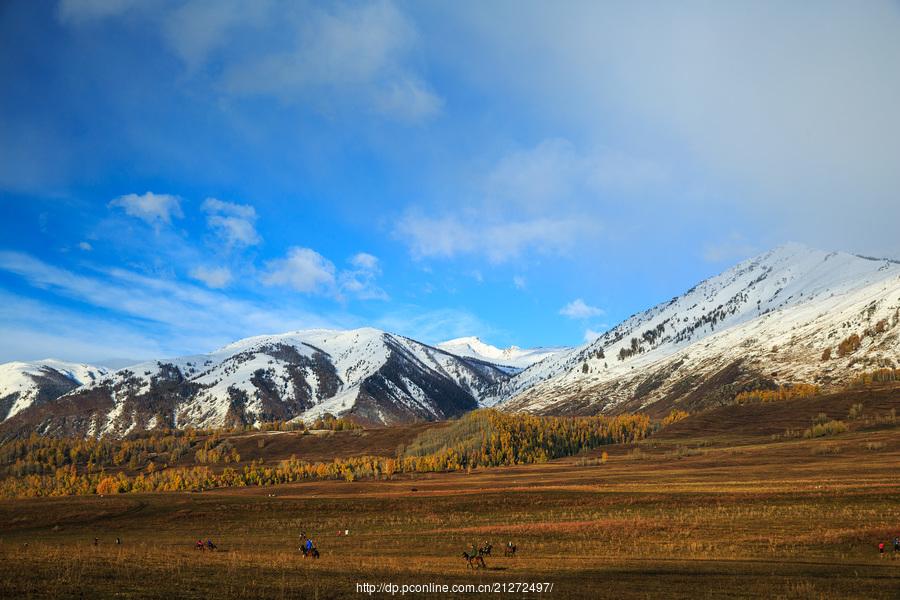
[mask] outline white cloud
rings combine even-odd
[[[604,331],[596,331],[589,328],[584,331],[584,341],[588,343],[593,341],[603,335]]]
[[[443,102],[415,73],[409,65],[412,52],[419,39],[412,22],[391,2],[383,0],[370,3],[346,5],[330,5],[326,9],[306,7],[299,17],[292,17],[289,11],[275,11],[282,25],[293,29],[281,39],[289,39],[289,43],[278,46],[262,41],[251,51],[228,62],[224,70],[224,86],[231,94],[269,96],[288,102],[324,97],[332,100],[331,104],[363,102],[372,110],[401,121],[420,121],[437,114]]]
[[[250,246],[259,244],[262,240],[255,228],[256,212],[253,206],[222,201],[215,198],[207,198],[201,207],[207,214],[207,225],[230,247]]]
[[[336,287],[336,270],[334,264],[320,254],[309,248],[294,247],[289,249],[285,258],[273,260],[267,263],[267,271],[261,279],[264,284],[272,286],[285,286],[299,292],[311,294],[334,294]]]
[[[162,26],[164,38],[177,55],[182,59],[190,71],[195,71],[206,63],[214,53],[226,47],[233,32],[242,27],[257,27],[265,23],[266,19],[271,17],[272,3],[267,0],[255,0],[251,2],[240,0],[197,0],[185,2],[163,17]]]
[[[415,258],[447,258],[465,254],[483,255],[494,264],[521,258],[531,252],[553,255],[564,255],[609,231],[605,223],[608,204],[619,203],[630,195],[644,192],[669,178],[665,170],[650,161],[606,151],[581,152],[568,140],[553,137],[526,149],[518,149],[508,153],[477,177],[473,188],[474,200],[454,203],[453,212],[424,211],[416,206],[399,219],[394,234],[406,242]]]
[[[84,241],[82,241],[78,243],[78,248],[84,251],[89,251],[93,250],[93,249],[92,245],[88,242]]]
[[[370,253],[360,252],[353,256],[349,261],[354,266],[361,269],[380,272],[379,259]]]
[[[142,195],[129,194],[118,197],[111,201],[108,206],[123,209],[127,215],[140,219],[150,225],[158,228],[161,224],[170,225],[173,217],[182,218],[183,214],[178,197],[166,194],[155,194],[149,191]]]
[[[140,2],[136,0],[63,0],[58,10],[59,21],[68,26],[127,16],[143,19],[149,27],[158,28],[166,46],[184,63],[189,76],[226,95],[269,97],[285,103],[303,103],[322,106],[328,113],[338,107],[354,112],[362,109],[401,122],[416,123],[438,114],[444,102],[419,74],[420,38],[414,23],[390,0],[356,3],[313,4],[267,0],[186,0],[174,3]]]
[[[261,280],[266,285],[287,287],[303,293],[331,296],[342,301],[349,295],[362,300],[388,300],[388,295],[377,283],[377,279],[381,272],[380,262],[376,256],[363,252],[357,254],[348,259],[351,268],[339,271],[332,262],[317,252],[308,248],[294,247],[289,250],[284,258],[269,261]]]
[[[46,331],[51,330],[66,338],[68,344],[96,344],[96,348],[111,348],[102,358],[113,356],[147,356],[139,351],[141,346],[152,349],[156,356],[208,350],[241,337],[267,332],[278,332],[301,328],[346,326],[346,320],[328,318],[298,309],[294,302],[284,306],[270,303],[264,306],[172,279],[150,277],[120,268],[95,269],[89,274],[80,274],[48,264],[27,254],[16,252],[0,252],[0,270],[22,277],[31,286],[61,298],[73,299],[100,309],[97,316],[79,312],[65,329],[55,329],[54,323],[66,321],[70,312],[33,300],[17,299],[12,306],[0,304],[0,327],[16,329],[18,335],[31,330],[48,349],[52,338]],[[84,331],[92,331],[91,342],[84,342]]]
[[[503,157],[486,177],[485,194],[488,200],[507,212],[511,206],[532,213],[543,213],[549,210],[579,210],[591,217],[590,198],[601,198],[602,194],[611,190],[620,191],[650,186],[665,181],[668,175],[662,167],[648,160],[609,151],[593,152],[580,152],[571,141],[561,138],[549,138],[530,148],[516,150]]]
[[[368,253],[362,252],[352,256],[349,262],[354,268],[341,272],[338,279],[341,292],[350,294],[360,299],[367,300],[389,300],[389,295],[377,285],[377,278],[382,273],[378,258]]]
[[[603,309],[586,304],[581,298],[577,298],[560,309],[559,314],[574,319],[586,319],[602,315],[606,312]]]
[[[739,3],[678,2],[626,3],[570,3],[565,10],[547,10],[540,4],[520,3],[514,16],[504,4],[483,3],[462,15],[453,10],[442,11],[437,19],[459,25],[468,40],[459,59],[472,65],[474,77],[493,98],[519,98],[531,115],[552,114],[549,126],[578,129],[580,144],[601,144],[657,159],[684,183],[684,192],[675,189],[657,198],[644,198],[627,212],[674,218],[673,224],[697,224],[715,217],[753,222],[757,230],[829,248],[840,238],[869,253],[898,251],[892,227],[900,216],[900,174],[895,157],[900,156],[900,71],[895,67],[900,50],[900,8],[891,0],[857,3],[826,0],[814,6],[770,1]],[[857,217],[862,214],[883,216],[875,222]],[[670,205],[679,208],[663,216]],[[611,169],[617,179],[622,169]],[[558,184],[551,171],[549,183]]]
[[[513,283],[516,289],[523,290],[525,289],[527,284],[526,280],[523,276],[517,275],[513,277]]]
[[[482,219],[452,215],[432,217],[414,213],[409,213],[400,219],[394,233],[405,241],[415,258],[449,258],[462,254],[475,253],[484,254],[491,263],[502,263],[515,259],[530,250],[545,254],[566,254],[574,248],[583,235],[599,230],[596,224],[574,218],[559,218],[545,217],[522,220],[509,219],[486,222]]]
[[[212,267],[198,266],[190,271],[190,276],[195,279],[202,282],[209,288],[220,289],[226,287],[232,281],[233,277],[230,269],[224,266],[216,267]]]

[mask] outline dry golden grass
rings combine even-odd
[[[771,432],[757,424],[704,436],[686,422],[682,434],[652,438],[638,445],[606,447],[610,459],[603,465],[599,451],[546,464],[398,478],[391,481],[322,481],[277,487],[221,490],[199,494],[166,494],[0,501],[0,596],[22,598],[110,597],[315,598],[356,597],[357,582],[429,583],[554,582],[554,590],[545,596],[561,598],[735,598],[900,598],[900,560],[879,559],[875,545],[900,534],[900,431],[895,427],[853,431],[821,439],[772,439]],[[485,540],[496,545],[487,570],[468,571],[459,555],[468,545]],[[304,561],[297,551],[299,531],[312,533],[323,553],[320,561]],[[211,538],[220,545],[219,553],[199,552],[191,547],[198,537]],[[520,549],[516,558],[503,558],[501,546],[511,539]]]

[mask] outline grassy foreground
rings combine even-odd
[[[720,416],[703,415],[706,422],[730,423],[722,432],[692,425],[689,419],[668,433],[636,444],[606,446],[609,462],[600,464],[599,452],[533,465],[401,476],[391,481],[316,481],[265,488],[227,489],[199,492],[0,500],[0,598],[118,598],[363,598],[357,583],[392,584],[551,582],[554,589],[545,593],[487,594],[496,597],[603,598],[900,598],[900,557],[879,557],[876,546],[900,534],[900,430],[896,427],[875,427],[817,439],[786,439],[766,431],[752,416],[764,414],[765,423],[792,418],[767,405],[764,412],[755,407],[731,407]],[[470,545],[486,540],[496,546],[485,570],[469,571],[459,554]],[[299,532],[311,533],[323,554],[320,561],[304,560],[297,551]],[[219,552],[198,552],[191,547],[199,536],[219,543]],[[510,539],[519,547],[516,558],[502,557],[502,547]],[[450,593],[431,597],[478,597],[482,594]],[[891,394],[883,396],[884,409],[895,403]]]

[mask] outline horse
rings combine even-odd
[[[489,543],[485,542],[483,546],[478,551],[480,555],[485,556],[489,556],[491,555],[492,545]]]
[[[504,556],[509,557],[514,557],[516,553],[516,545],[510,544],[508,544],[505,549],[504,554]]]
[[[308,550],[305,547],[301,547],[300,550],[302,553],[304,558],[308,558],[310,557],[314,559],[318,559],[320,557],[320,553],[316,547],[312,547],[312,548]]]
[[[466,560],[467,564],[467,568],[477,569],[478,568],[486,568],[486,565],[484,561],[483,557],[480,553],[470,554],[464,551],[461,556]]]

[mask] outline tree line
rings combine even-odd
[[[267,486],[316,479],[392,478],[396,473],[418,473],[474,469],[481,467],[537,463],[608,444],[635,442],[648,436],[658,427],[644,414],[582,417],[543,417],[502,413],[492,410],[475,411],[448,425],[427,430],[392,457],[376,456],[338,458],[331,461],[311,462],[292,457],[272,466],[256,460],[242,466],[227,464],[220,471],[205,464],[159,468],[153,460],[136,474],[129,475],[123,469],[113,474],[101,466],[107,458],[120,465],[135,452],[156,452],[167,447],[169,454],[184,443],[194,441],[194,463],[202,463],[200,452],[208,454],[223,445],[221,432],[214,432],[200,443],[196,431],[178,435],[152,436],[139,440],[77,440],[36,436],[4,444],[0,449],[0,461],[8,474],[0,483],[0,496],[18,497],[204,490],[225,487]],[[17,466],[22,464],[42,466],[18,472]]]

